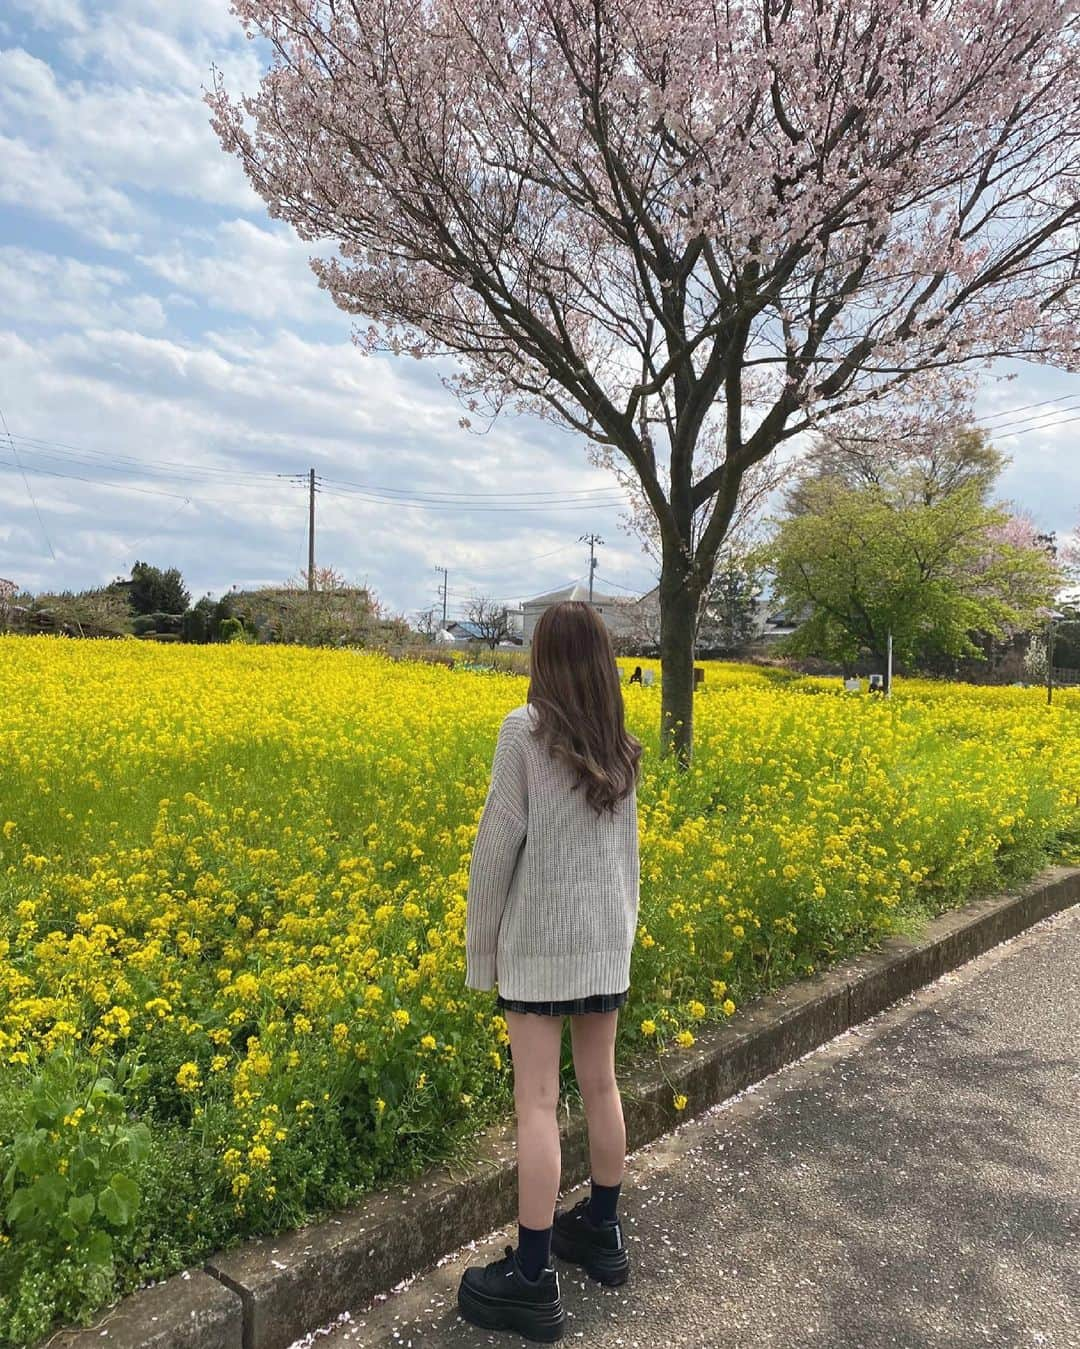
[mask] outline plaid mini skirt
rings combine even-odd
[[[552,1016],[579,1015],[593,1012],[604,1013],[621,1008],[627,1001],[629,989],[618,993],[591,995],[574,999],[549,1001],[526,1001],[504,998],[501,994],[496,997],[496,1005],[499,1009],[522,1013],[533,1013]]]

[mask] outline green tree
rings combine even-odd
[[[164,570],[137,560],[132,569],[129,597],[132,610],[137,614],[150,614],[154,613],[183,614],[188,609],[190,602],[190,593],[185,586],[180,571],[175,568]]]
[[[886,424],[879,424],[869,436],[847,427],[821,436],[802,461],[800,473],[786,493],[784,505],[788,515],[804,514],[810,509],[814,486],[825,480],[853,489],[885,487],[894,503],[930,504],[963,486],[974,485],[985,503],[999,474],[1010,460],[988,443],[984,432],[977,427],[957,426],[934,430],[919,438],[896,437]]]
[[[212,642],[223,640],[222,631],[222,626],[229,618],[233,617],[233,608],[230,598],[227,593],[214,603],[207,625],[207,632],[208,640]]]
[[[733,651],[747,644],[754,636],[756,616],[762,590],[760,565],[752,551],[723,550],[707,590],[697,632],[697,645],[714,646]]]
[[[850,663],[868,653],[883,663],[891,632],[895,659],[908,664],[930,655],[979,656],[972,633],[1000,634],[1035,625],[1040,607],[1051,603],[1060,576],[1044,548],[1011,542],[1009,512],[1002,506],[984,504],[984,484],[973,480],[928,502],[913,501],[895,481],[852,489],[828,475],[804,486],[807,510],[783,520],[769,550],[777,599],[791,607],[811,606],[810,617],[788,641],[789,650]]]
[[[203,644],[211,641],[211,629],[214,622],[215,602],[208,596],[204,596],[198,601],[184,614],[181,631],[185,642]]]

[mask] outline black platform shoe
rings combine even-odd
[[[594,1226],[586,1215],[590,1199],[584,1198],[568,1211],[556,1211],[554,1218],[552,1240],[552,1252],[561,1259],[584,1267],[592,1278],[605,1285],[614,1286],[625,1283],[629,1273],[629,1260],[618,1218],[612,1223]]]
[[[458,1303],[462,1316],[473,1324],[486,1329],[515,1331],[532,1341],[553,1342],[563,1337],[567,1317],[562,1305],[557,1272],[551,1267],[544,1268],[534,1283],[526,1279],[518,1263],[514,1248],[508,1244],[505,1256],[483,1267],[473,1266],[466,1269],[459,1286]]]

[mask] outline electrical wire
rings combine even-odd
[[[55,448],[51,443],[19,437],[24,453],[62,463],[72,462],[76,465],[111,473],[138,473],[139,476],[187,481],[200,479],[225,486],[236,484],[268,483],[281,475],[253,470],[226,470],[207,465],[177,466],[159,466],[160,461],[141,461],[125,456],[110,460],[107,456],[89,457],[98,453],[91,451],[76,451],[65,447]]]
[[[1013,431],[1007,431],[1003,436],[997,428],[992,431],[993,436],[1005,439],[1038,431],[1050,430],[1061,426],[1068,425],[1080,420],[1080,415],[1076,416],[1040,425],[1034,425],[1024,426],[1021,430]]]
[[[51,556],[53,561],[57,560],[52,543],[25,471],[19,459],[18,451],[13,437],[8,426],[2,407],[0,407],[0,423],[9,443],[15,462],[15,466],[21,474]]]
[[[77,481],[109,490],[117,490],[134,492],[146,495],[170,497],[177,500],[201,501],[201,504],[220,505],[197,497],[185,497],[178,493],[137,487],[115,482],[106,482],[77,475],[62,473],[34,466],[33,470],[35,474]],[[15,466],[0,463],[0,467],[13,471]]]
[[[379,496],[357,491],[339,492],[326,491],[327,496],[345,500],[363,500],[382,505],[396,505],[405,509],[439,511],[462,511],[482,513],[497,512],[506,513],[524,513],[589,510],[593,511],[627,505],[625,499],[620,497],[605,501],[563,503],[559,501],[550,501],[538,504],[517,504],[477,505],[470,502],[441,502],[417,501]]]
[[[1080,397],[1080,395],[1070,394],[1060,398],[1051,398],[1011,408],[1004,409],[998,412],[987,414],[976,419],[980,424],[1001,417],[1011,416],[1018,412],[1024,411],[1033,408],[1064,402],[1069,402]]]
[[[523,559],[507,568],[485,573],[478,573],[462,565],[451,569],[464,573],[467,578],[477,578],[481,580],[492,577],[505,578],[507,571],[515,572],[528,567],[541,560],[569,550],[578,548],[580,543],[574,542],[532,557]]]
[[[112,472],[136,468],[140,473],[181,479],[214,478],[266,481],[283,475],[268,471],[240,469],[211,465],[179,466],[171,462],[79,447],[68,442],[22,435],[17,438],[27,451],[52,458],[71,459],[89,465],[104,461],[101,466]],[[320,475],[320,481],[390,499],[404,497],[411,501],[445,502],[459,504],[477,501],[496,504],[521,500],[543,502],[573,502],[612,497],[614,489],[610,487],[587,489],[506,492],[422,491],[390,487]]]
[[[184,498],[180,505],[160,524],[152,531],[131,543],[122,545],[125,555],[133,553],[135,549],[143,544],[147,539],[160,535],[162,531],[170,525],[179,513],[192,503],[190,498]]]
[[[455,499],[481,500],[556,497],[562,500],[571,500],[596,496],[610,495],[613,489],[609,487],[590,489],[576,489],[566,492],[541,491],[499,492],[446,492],[438,491],[417,493],[395,488],[383,488],[372,485],[327,477],[326,481],[339,485],[370,491],[378,491],[393,495],[406,495],[412,498],[428,500]]]

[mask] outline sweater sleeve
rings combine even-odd
[[[489,790],[478,827],[470,863],[466,911],[466,987],[488,991],[495,985],[497,939],[510,884],[527,831],[528,807],[525,767],[519,739],[522,730],[504,720],[498,736]]]

